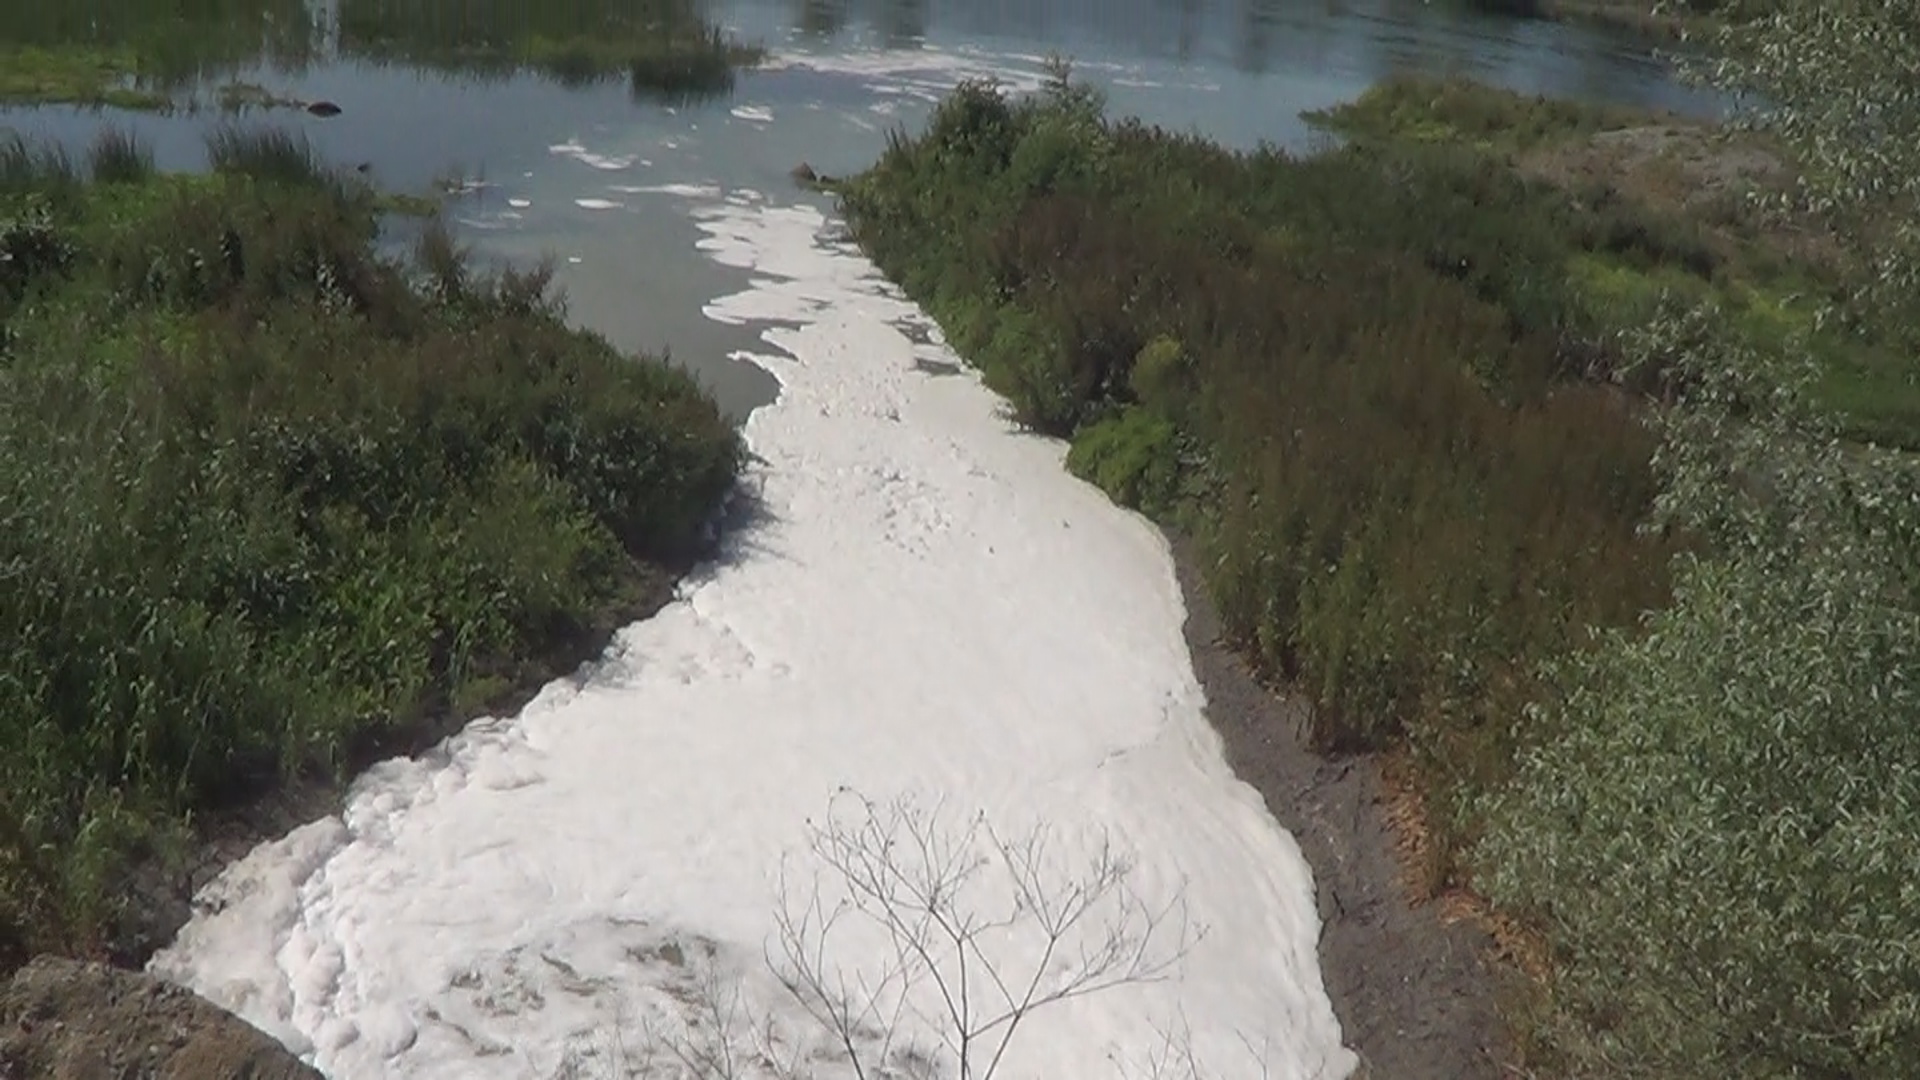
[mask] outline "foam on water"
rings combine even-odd
[[[668,183],[652,185],[610,185],[609,190],[624,194],[658,194],[687,197],[718,199],[723,195],[719,186],[708,184]]]
[[[1189,918],[1207,931],[1167,980],[1067,1002],[1023,1028],[999,1076],[1132,1076],[1178,1026],[1212,1077],[1340,1078],[1353,1067],[1318,974],[1312,880],[1296,845],[1224,763],[1182,640],[1183,605],[1162,536],[1062,470],[1063,445],[1016,432],[998,400],[956,362],[926,318],[808,206],[772,206],[762,193],[674,183],[644,189],[689,200],[708,258],[752,272],[754,287],[707,305],[717,322],[773,324],[755,360],[780,379],[780,399],[747,420],[758,512],[656,617],[622,630],[597,665],[550,685],[516,717],[483,719],[424,756],[381,763],[356,781],[343,814],[262,845],[206,889],[195,918],[151,964],[277,1036],[333,1077],[547,1077],[598,1053],[585,1075],[616,1075],[607,1046],[688,1021],[699,987],[723,982],[801,1046],[811,1030],[762,962],[780,900],[782,865],[805,867],[804,828],[846,787],[880,799],[911,793],[1015,831],[1046,821],[1065,866],[1106,840],[1127,856],[1144,897],[1183,897]],[[855,938],[841,961],[863,971],[886,956],[885,941]],[[553,151],[600,168],[615,160],[571,142]],[[1014,941],[998,955],[1010,965],[1031,960]],[[824,1057],[814,1072],[824,1080],[845,1070]]]
[[[1046,81],[1046,58],[988,53],[976,50],[947,50],[930,47],[907,49],[866,49],[828,54],[794,53],[778,55],[767,66],[773,70],[799,70],[863,77],[870,92],[914,98],[930,103],[938,101],[963,79],[990,79],[1012,92],[1023,93],[1039,90]]]
[[[549,153],[558,157],[570,158],[604,171],[622,171],[631,167],[637,158],[633,155],[619,156],[609,156],[597,154],[588,150],[576,139],[571,139],[566,142],[548,146]]]

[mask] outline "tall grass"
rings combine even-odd
[[[0,364],[0,746],[0,937],[34,949],[85,950],[122,945],[141,914],[130,888],[137,867],[186,842],[185,816],[242,796],[279,776],[334,769],[372,742],[516,675],[527,658],[602,625],[659,585],[662,565],[699,549],[707,519],[731,482],[739,450],[736,433],[687,375],[566,327],[540,273],[480,275],[442,244],[429,268],[376,258],[372,201],[312,179],[323,172],[303,144],[280,135],[217,138],[218,173],[85,187],[65,203],[33,202],[0,223],[4,359]]]
[[[684,102],[726,93],[733,85],[735,67],[759,61],[763,51],[732,40],[691,0],[552,0],[538,4],[481,0],[345,0],[340,9],[341,43],[347,54],[379,62],[401,61],[455,71],[470,77],[499,78],[530,69],[568,87],[582,87],[625,78],[635,100]]]
[[[244,127],[233,124],[225,124],[213,130],[206,138],[207,165],[214,171],[237,174],[279,183],[315,185],[330,179],[333,173],[321,161],[304,132],[293,132],[277,127]]]
[[[15,195],[30,193],[51,194],[71,192],[81,179],[70,154],[58,143],[33,143],[17,133],[10,133],[0,144],[0,193]]]
[[[95,183],[140,183],[152,178],[156,171],[152,148],[131,130],[117,127],[110,127],[102,130],[88,150],[89,174]]]

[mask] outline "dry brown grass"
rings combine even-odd
[[[1754,198],[1790,195],[1800,175],[1799,167],[1776,141],[1762,135],[1736,132],[1675,117],[1661,117],[1658,123],[1602,132],[1587,138],[1542,144],[1516,155],[1513,165],[1524,174],[1576,194],[1608,191],[1660,213],[1700,222],[1719,255],[1731,259],[1756,246],[1783,260],[1838,273],[1850,266],[1849,246],[1832,225],[1809,213],[1764,212],[1755,205]]]
[[[1443,871],[1446,855],[1434,836],[1423,782],[1410,752],[1400,748],[1377,756],[1381,779],[1383,818],[1393,835],[1408,901],[1417,906],[1432,904],[1437,918],[1446,926],[1469,920],[1484,929],[1493,940],[1493,959],[1538,984],[1544,983],[1550,972],[1550,954],[1544,936],[1507,913],[1500,911],[1468,884],[1448,880]]]

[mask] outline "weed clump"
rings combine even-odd
[[[183,843],[185,819],[289,774],[328,770],[449,701],[475,702],[530,657],[603,624],[658,588],[666,565],[695,552],[741,454],[736,432],[687,375],[566,326],[543,272],[478,274],[442,239],[422,258],[396,263],[374,255],[374,198],[321,169],[305,145],[280,136],[219,135],[213,175],[78,185],[70,196],[0,195],[0,680],[0,936],[35,949],[88,950],[117,944],[131,866]],[[95,180],[131,178],[144,158],[119,141],[93,154]],[[46,160],[10,150],[5,163]]]
[[[152,148],[129,129],[110,127],[102,130],[88,150],[89,174],[95,183],[141,183],[151,178],[156,172]]]

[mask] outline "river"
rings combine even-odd
[[[1356,1067],[1321,984],[1311,874],[1294,842],[1225,766],[1181,637],[1182,602],[1160,534],[1063,472],[1061,445],[1019,434],[921,316],[837,232],[829,204],[787,178],[802,159],[828,174],[855,171],[878,154],[889,125],[916,125],[943,91],[970,74],[1035,87],[1047,52],[1067,53],[1120,111],[1236,144],[1309,145],[1298,112],[1340,101],[1395,71],[1459,72],[1531,90],[1698,109],[1633,42],[1579,28],[1465,16],[1423,3],[1025,0],[731,1],[710,8],[715,21],[774,55],[718,99],[638,100],[621,84],[566,86],[534,76],[480,79],[428,65],[316,54],[293,63],[252,60],[223,71],[293,97],[337,102],[337,118],[289,114],[327,154],[406,190],[453,171],[468,181],[449,207],[462,239],[490,259],[553,257],[574,318],[629,349],[671,348],[743,421],[755,458],[737,528],[660,616],[623,630],[600,662],[550,686],[518,716],[486,718],[425,756],[378,765],[356,781],[344,813],[263,845],[207,888],[197,917],[152,966],[229,1007],[339,1078],[675,1075],[677,1057],[721,1026],[740,1053],[731,1075],[771,1077],[785,1054],[822,1076],[853,1075],[845,1054],[780,984],[782,928],[807,932],[840,895],[809,835],[863,867],[881,846],[831,847],[858,836],[864,799],[923,841],[884,849],[908,881],[931,849],[974,875],[936,907],[1011,923],[985,935],[969,962],[976,1020],[987,970],[1023,977],[1042,954],[1044,911],[1089,872],[1109,887],[1062,943],[1071,957],[1127,927],[1151,976],[1037,1011],[1013,1041],[1000,1076],[1166,1076],[1165,1049],[1191,1050],[1206,1077],[1340,1078]],[[810,965],[880,991],[849,1041],[872,1075],[910,1075],[942,1037],[938,980],[882,981],[895,950],[887,935],[843,921]],[[195,167],[208,115],[134,117],[166,166]],[[75,142],[118,117],[64,107],[0,111],[0,125]]]

